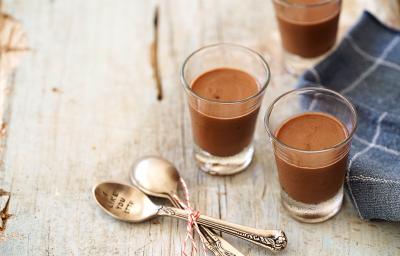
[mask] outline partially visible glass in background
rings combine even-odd
[[[276,15],[284,51],[284,55],[285,67],[289,73],[299,75],[324,57],[335,45],[338,28],[338,23],[341,10],[341,0],[273,0]]]

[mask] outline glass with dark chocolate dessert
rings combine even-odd
[[[195,147],[194,155],[200,169],[214,175],[229,175],[245,169],[250,163],[253,157],[254,149],[252,142],[257,118],[261,101],[269,81],[270,75],[268,65],[261,55],[247,48],[238,45],[222,43],[204,47],[194,52],[185,60],[181,72],[181,79],[187,95]]]
[[[340,210],[343,198],[343,187],[352,137],[357,125],[357,117],[355,109],[349,101],[338,93],[327,89],[317,88],[306,88],[292,91],[282,95],[272,103],[267,112],[265,119],[265,125],[273,146],[281,189],[281,198],[284,206],[294,218],[304,222],[321,222],[333,216]]]
[[[284,51],[284,57],[286,69],[291,73],[300,74],[307,68],[309,68],[319,60],[321,56],[328,52],[335,44],[338,27],[338,23],[341,9],[341,0],[273,0],[275,11]]]

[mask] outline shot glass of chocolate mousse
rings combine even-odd
[[[252,143],[258,113],[263,96],[270,79],[270,73],[268,65],[262,56],[253,50],[234,44],[220,43],[201,48],[193,53],[184,61],[181,71],[181,80],[186,92],[191,120],[194,143],[194,157],[200,169],[212,175],[230,175],[243,170],[251,163],[254,152],[254,147]]]
[[[335,44],[338,27],[338,23],[341,9],[341,0],[273,0],[275,11],[284,51],[284,55],[285,67],[290,73],[299,74],[314,64],[324,56]]]
[[[352,104],[345,98],[336,92],[326,89],[309,87],[288,92],[277,98],[268,108],[265,118],[265,126],[273,146],[279,179],[281,187],[281,201],[292,217],[303,222],[315,223],[324,221],[335,215],[340,210],[343,199],[343,187],[347,166],[348,157],[351,145],[351,140],[357,125],[357,114]]]

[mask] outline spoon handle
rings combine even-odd
[[[240,225],[224,221],[203,215],[201,215],[197,221],[200,225],[202,225],[230,234],[234,236],[248,241],[265,248],[269,249],[273,251],[279,251],[285,248],[287,244],[287,238],[284,232],[280,230],[261,230]],[[187,219],[187,213],[183,210],[176,208],[161,206],[158,211],[157,215],[164,216],[168,216],[183,219]]]
[[[212,231],[209,228],[199,225],[199,230],[204,239],[206,240],[205,245],[208,249],[214,253],[214,255],[225,256],[245,256],[235,248],[228,242],[221,237],[217,235]],[[171,202],[176,208],[183,209],[183,207],[180,203],[180,202],[176,200],[172,196],[169,198]]]
[[[240,252],[228,242],[221,237],[217,235],[210,229],[206,227],[200,225],[199,227],[201,232],[206,238],[207,239],[211,239],[216,245],[217,250],[220,255],[225,256],[243,256],[245,255]]]

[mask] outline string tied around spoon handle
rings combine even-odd
[[[197,253],[197,246],[193,235],[195,229],[197,233],[201,233],[198,226],[197,221],[200,216],[200,212],[199,211],[192,208],[190,202],[190,196],[188,188],[186,182],[182,179],[184,178],[180,178],[180,182],[183,188],[185,197],[185,202],[184,202],[175,194],[172,196],[174,200],[176,200],[183,208],[187,213],[188,218],[187,225],[187,234],[182,244],[182,250],[181,254],[184,256],[188,256],[186,252],[186,244],[189,239],[192,247],[192,249],[191,256],[193,253],[193,249],[195,252],[195,256]],[[204,243],[206,241],[202,241],[202,250],[205,256],[207,254],[205,253],[206,249]]]

